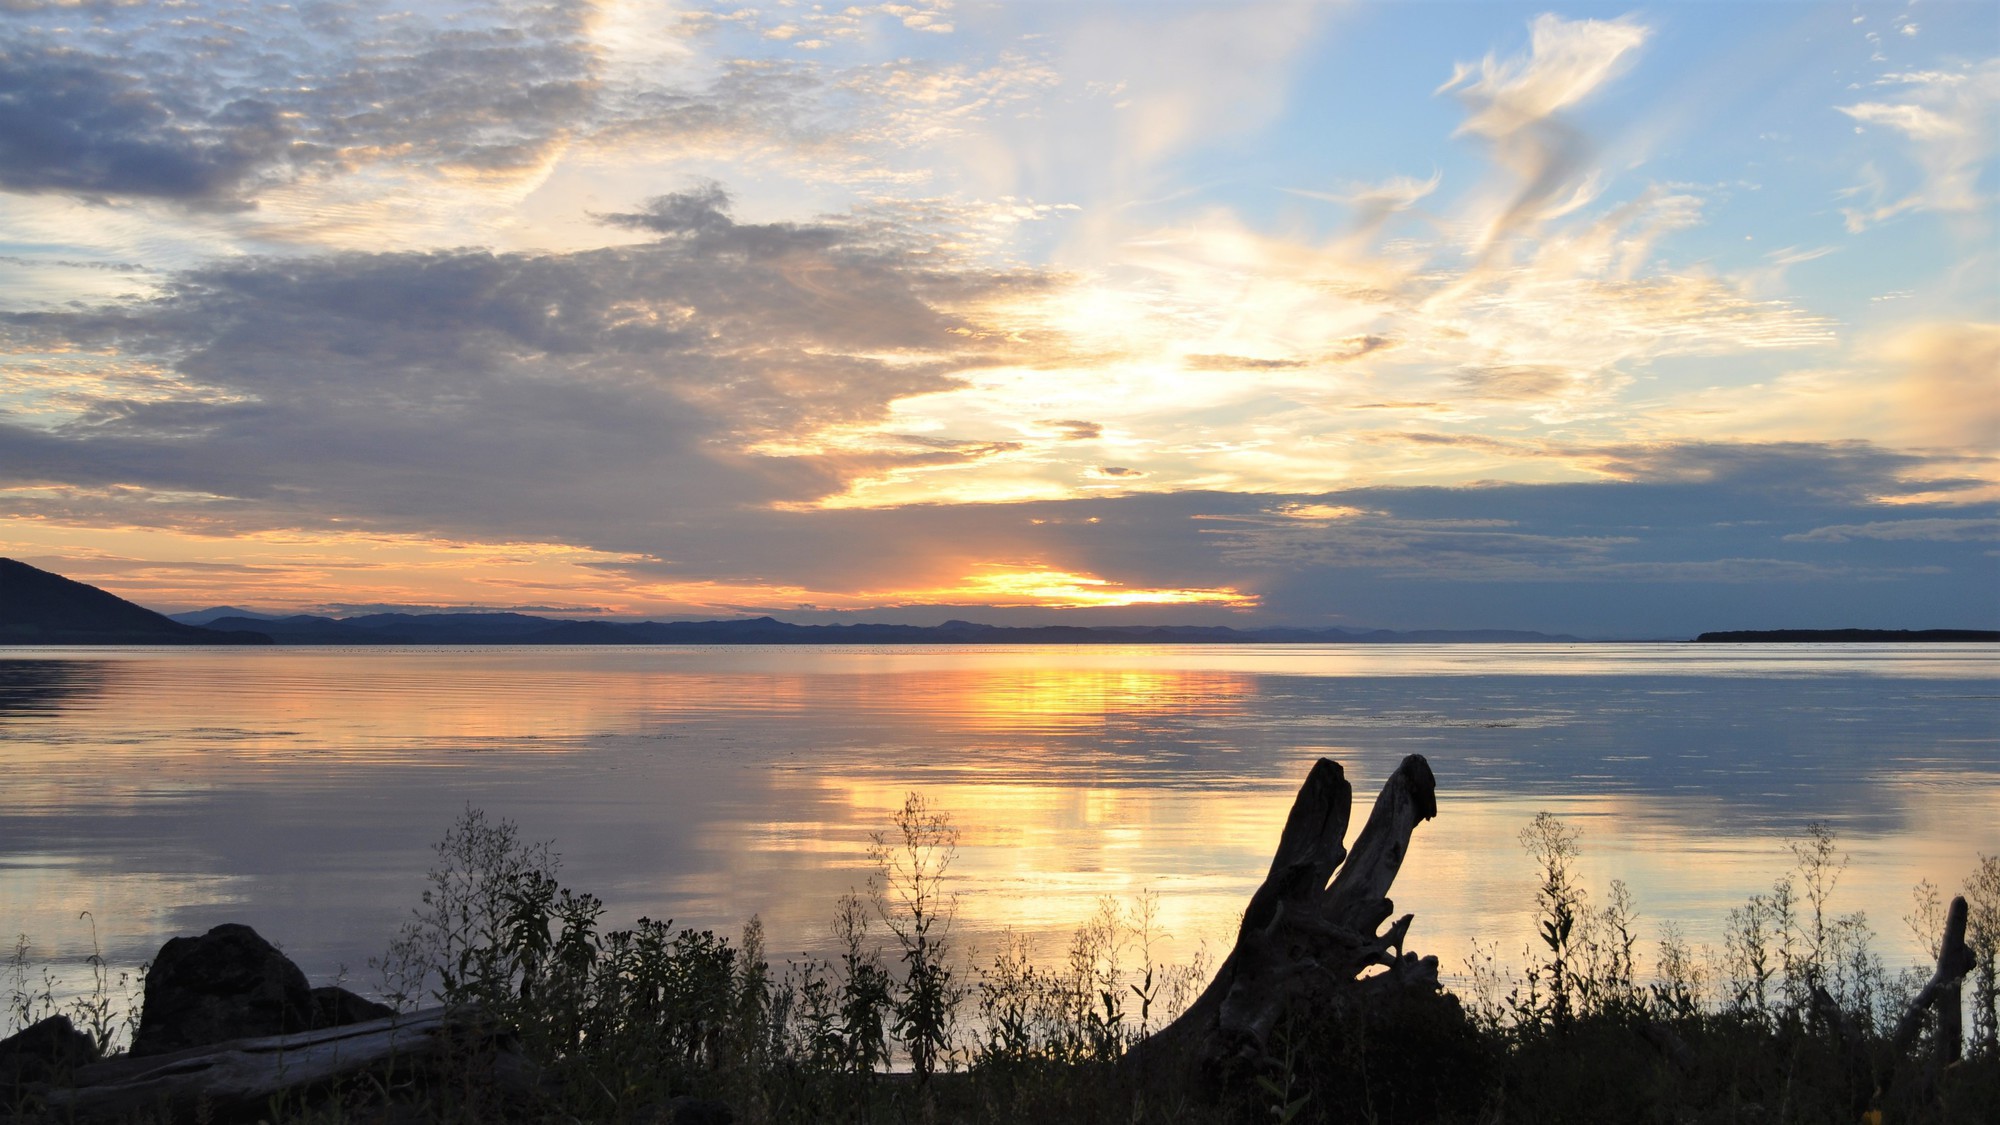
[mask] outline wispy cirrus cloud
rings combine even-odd
[[[1918,182],[1897,197],[1878,171],[1874,182],[1844,193],[1866,199],[1865,205],[1843,208],[1848,231],[1857,232],[1912,211],[1934,211],[1965,216],[1977,215],[1987,198],[1978,183],[1995,150],[1996,118],[2000,118],[2000,58],[1956,69],[1886,74],[1877,82],[1885,97],[1835,107],[1860,125],[1889,129],[1901,135],[1918,170]]]
[[[1483,247],[1590,202],[1597,187],[1587,174],[1590,147],[1584,133],[1563,119],[1563,112],[1585,100],[1618,74],[1647,40],[1651,30],[1633,20],[1568,20],[1546,13],[1532,22],[1529,54],[1505,60],[1489,55],[1478,64],[1460,64],[1437,92],[1454,92],[1466,105],[1469,113],[1459,132],[1485,138],[1493,144],[1496,160],[1515,176],[1516,188],[1488,223],[1480,241]]]

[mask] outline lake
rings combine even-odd
[[[1529,936],[1534,871],[1516,836],[1538,809],[1552,809],[1582,831],[1582,873],[1599,898],[1613,877],[1634,889],[1647,937],[1667,919],[1696,941],[1719,944],[1724,913],[1791,867],[1785,844],[1819,819],[1851,857],[1835,905],[1865,912],[1892,967],[1918,956],[1904,918],[1917,879],[1955,889],[1982,853],[2000,853],[2000,653],[1993,646],[1582,644],[925,648],[10,649],[0,661],[0,918],[42,958],[75,965],[97,939],[115,965],[137,965],[170,936],[245,921],[286,949],[318,984],[345,969],[355,988],[422,890],[433,844],[468,804],[516,821],[525,838],[554,840],[567,885],[601,895],[616,926],[645,915],[733,933],[754,913],[764,921],[774,959],[825,946],[836,897],[868,878],[867,844],[914,790],[955,820],[959,945],[977,955],[1012,930],[1051,960],[1104,897],[1156,893],[1170,961],[1228,947],[1240,909],[1265,868],[1292,794],[1317,756],[1342,762],[1357,792],[1356,830],[1383,777],[1409,752],[1426,754],[1438,780],[1440,817],[1420,827],[1393,897],[1417,916],[1410,945],[1460,972],[1475,934],[1515,956]]]

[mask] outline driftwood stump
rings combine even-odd
[[[1406,953],[1403,946],[1414,915],[1405,915],[1382,930],[1394,907],[1387,894],[1400,868],[1416,824],[1436,816],[1434,777],[1422,755],[1409,755],[1386,782],[1351,852],[1342,845],[1352,808],[1352,791],[1339,764],[1320,758],[1301,787],[1285,823],[1269,873],[1248,902],[1234,947],[1205,991],[1177,1020],[1134,1046],[1124,1064],[1144,1082],[1184,1081],[1198,1074],[1213,1080],[1238,1067],[1257,1065],[1269,1055],[1271,1034],[1289,1009],[1315,1013],[1387,1002],[1406,989],[1428,995],[1439,991],[1437,959]]]
[[[1938,1022],[1935,1040],[1936,1061],[1942,1066],[1957,1062],[1961,1056],[1963,1035],[1960,986],[1964,977],[1977,967],[1977,959],[1967,943],[1968,907],[1964,896],[1957,896],[1951,901],[1934,974],[1909,1005],[1894,1031],[1891,1041],[1898,1054],[1907,1053],[1918,1037],[1926,1010],[1935,1009]]]

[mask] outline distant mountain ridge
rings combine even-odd
[[[258,631],[283,644],[540,644],[563,645],[626,644],[835,645],[880,644],[1055,644],[1576,642],[1579,638],[1522,631],[1488,630],[1436,630],[1412,631],[1275,628],[1241,630],[1216,626],[996,626],[956,620],[933,626],[876,623],[813,625],[794,624],[767,617],[698,621],[611,622],[555,619],[516,613],[377,614],[345,618],[304,615],[279,618],[219,617],[208,619],[211,629]]]
[[[270,644],[305,645],[520,644],[581,645],[708,644],[713,645],[1343,643],[1575,642],[1577,637],[1508,630],[1433,630],[1413,631],[1275,628],[1241,630],[1218,626],[994,626],[954,619],[934,627],[879,623],[816,625],[791,624],[769,617],[699,621],[627,622],[567,620],[512,612],[376,613],[345,618],[311,615],[274,616],[225,605],[166,617],[102,590],[10,559],[0,559],[0,644]]]
[[[279,616],[224,605],[167,617],[99,589],[11,559],[0,558],[0,645],[44,644],[531,645],[803,645],[1213,644],[1586,643],[1576,636],[1516,630],[1356,630],[1339,628],[1113,625],[995,626],[955,619],[933,627],[880,623],[801,625],[763,617],[694,621],[625,622],[552,618],[515,612],[373,613],[344,618],[303,614]],[[2000,641],[2000,630],[1836,630],[1709,631],[1696,639],[1703,642]]]
[[[170,619],[187,625],[205,626],[215,619],[223,617],[234,617],[264,620],[284,615],[268,613],[234,606],[218,606],[198,611],[178,613],[169,615]]]
[[[60,645],[67,644],[270,644],[272,639],[253,630],[219,631],[181,623],[97,588],[11,559],[0,558],[0,644]]]

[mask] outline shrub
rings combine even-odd
[[[896,1038],[903,1046],[920,1083],[954,1058],[955,1018],[965,993],[954,965],[950,933],[957,905],[945,882],[955,856],[958,835],[947,814],[933,809],[921,795],[912,791],[894,817],[895,839],[876,833],[870,855],[879,870],[874,882],[880,917],[900,946],[903,975],[889,1003]]]

